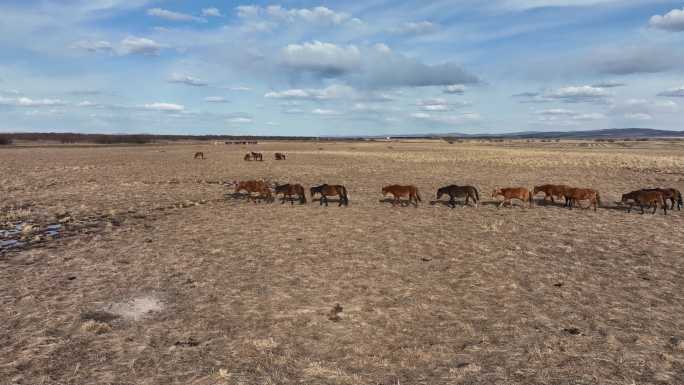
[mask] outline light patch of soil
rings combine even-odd
[[[152,313],[163,311],[163,303],[156,298],[149,296],[142,296],[126,301],[112,304],[107,307],[107,311],[115,315],[117,315],[127,320],[138,321],[152,315]]]

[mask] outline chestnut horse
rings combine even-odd
[[[418,208],[418,202],[421,202],[422,200],[419,194],[417,187],[410,185],[390,185],[382,188],[381,193],[385,196],[391,193],[394,197],[392,204],[394,206],[401,203],[400,198],[404,197],[408,197],[408,204],[412,203]]]
[[[324,185],[315,186],[310,188],[310,193],[312,201],[313,201],[316,194],[321,194],[320,205],[328,206],[328,196],[339,196],[339,203],[338,207],[344,206],[348,206],[349,202],[347,190],[344,185],[334,185],[322,184]]]
[[[471,197],[477,208],[479,199],[479,195],[477,189],[472,186],[466,186],[448,185],[450,186],[443,187],[437,190],[437,194],[436,199],[440,200],[442,196],[446,194],[450,197],[449,203],[454,209],[456,205],[455,197],[466,197],[465,201],[464,206],[468,204]]]
[[[492,198],[496,198],[499,196],[503,196],[504,199],[501,202],[498,207],[500,208],[504,206],[507,201],[511,208],[513,204],[511,200],[516,199],[521,201],[524,208],[524,202],[529,202],[530,209],[533,205],[533,194],[527,188],[519,187],[512,187],[510,188],[505,188],[495,189],[492,193]]]
[[[205,159],[204,154],[203,152],[196,152],[194,155],[194,159]]]
[[[275,155],[275,160],[286,160],[286,155],[283,153],[276,152]]]
[[[545,185],[535,186],[533,190],[533,196],[535,196],[542,191],[545,194],[544,199],[544,203],[550,198],[551,202],[555,203],[554,197],[560,200],[564,197],[563,194],[565,190],[569,186],[563,185],[543,184]]]
[[[672,188],[657,188],[653,189],[645,189],[642,191],[658,191],[662,193],[665,200],[666,201],[670,200],[672,204],[671,205],[670,210],[674,210],[676,203],[677,209],[681,211],[681,208],[684,204],[681,193],[679,190]]]
[[[579,201],[585,200],[590,202],[589,206],[586,208],[590,208],[593,204],[594,211],[597,211],[597,208],[600,203],[600,196],[598,192],[592,189],[580,188],[567,188],[564,192],[564,196],[566,200],[566,206],[571,210],[576,203],[580,208]]]
[[[653,206],[653,210],[652,214],[656,213],[658,204],[660,204],[664,212],[664,215],[667,215],[667,204],[665,196],[661,191],[654,189],[650,190],[638,190],[622,195],[621,200],[622,204],[630,204],[627,210],[628,214],[631,210],[634,204],[638,204],[641,209],[641,214],[644,214],[644,206]]]
[[[235,189],[235,194],[240,193],[240,191],[246,191],[248,195],[248,199],[252,199],[256,204],[258,199],[264,199],[268,202],[272,202],[274,200],[273,195],[271,189],[266,182],[262,181],[251,180],[249,181],[239,181],[241,182],[234,181]],[[257,193],[257,196],[253,196],[252,193]]]
[[[275,191],[276,197],[279,193],[283,195],[282,200],[283,205],[288,198],[293,206],[295,197],[299,200],[300,204],[304,204],[307,203],[304,188],[299,184],[286,184],[282,185],[275,185]]]

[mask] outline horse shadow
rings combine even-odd
[[[409,202],[408,200],[400,200],[399,206],[403,207],[412,206],[413,206],[413,202]],[[380,203],[389,203],[391,204],[395,202],[396,201],[392,198],[384,198],[379,200]]]

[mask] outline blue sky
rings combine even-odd
[[[635,127],[684,130],[684,1],[592,0],[479,0],[393,1],[386,0],[309,2],[305,1],[258,2],[157,0],[3,0],[0,4],[0,132],[49,131],[128,133],[298,135],[381,135],[419,133],[494,133],[535,130],[548,131]]]

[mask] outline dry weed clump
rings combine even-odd
[[[107,333],[112,331],[112,327],[108,324],[103,322],[99,322],[94,320],[88,320],[81,325],[81,331],[93,333],[98,335]]]

